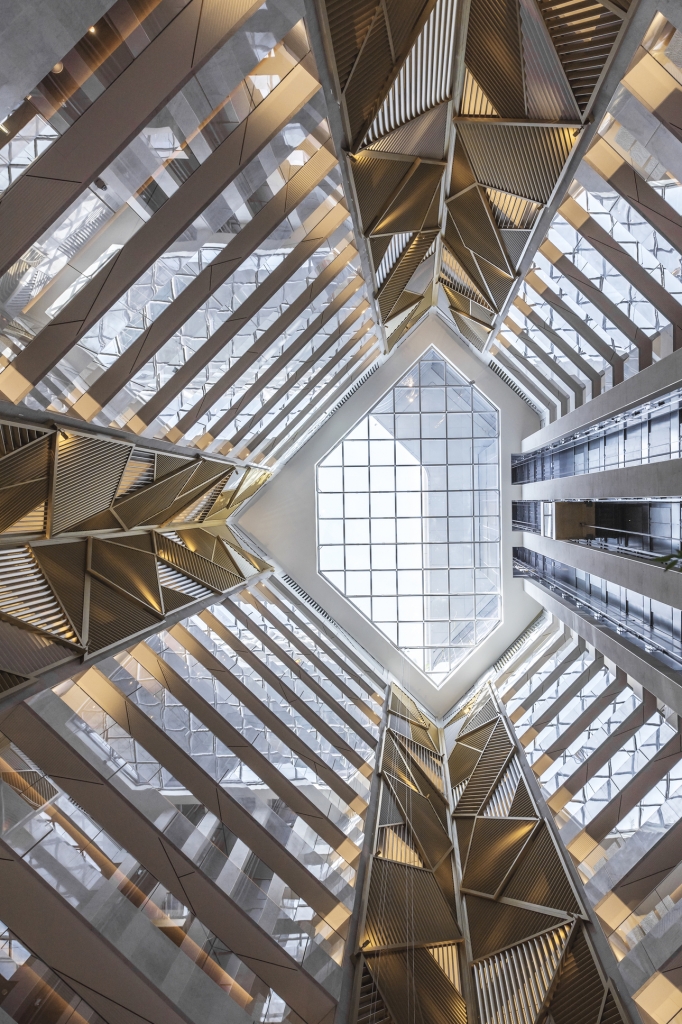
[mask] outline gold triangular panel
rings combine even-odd
[[[536,820],[489,818],[480,817],[476,820],[469,848],[467,863],[462,879],[462,888],[494,896],[526,844],[532,831],[536,824]]]

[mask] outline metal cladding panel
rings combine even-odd
[[[529,238],[531,234],[530,230],[516,229],[501,229],[500,234],[511,262],[514,267],[518,266]]]
[[[47,431],[28,428],[8,423],[2,423],[0,426],[0,456],[4,456],[13,452],[29,444],[48,433]]]
[[[538,203],[497,189],[487,188],[486,193],[496,222],[501,229],[507,229],[530,230],[533,226],[541,208]]]
[[[425,727],[428,727],[429,722],[421,712],[416,704],[403,691],[399,695],[395,690],[391,693],[390,706],[390,710],[404,717]]]
[[[84,613],[84,595],[86,575],[86,560],[87,544],[84,540],[72,543],[48,545],[38,545],[32,549],[33,555],[68,616],[79,637],[82,637]]]
[[[73,657],[73,650],[43,635],[32,633],[27,630],[0,619],[0,672],[19,677],[26,677]]]
[[[451,308],[451,315],[459,331],[470,344],[480,351],[483,351],[490,332],[465,316],[458,314],[455,310]]]
[[[424,858],[431,867],[437,865],[451,848],[450,839],[430,800],[396,780],[390,779],[390,784],[405,818],[413,833]]]
[[[404,819],[395,799],[388,786],[382,783],[378,826],[380,827],[394,824],[403,825]]]
[[[45,435],[37,440],[4,456],[0,461],[0,533],[17,522],[47,499],[51,458],[51,435]]]
[[[414,163],[413,159],[408,157],[403,160],[390,160],[380,157],[376,157],[364,152],[350,162],[363,229],[367,230],[388,202]]]
[[[200,583],[219,593],[223,593],[243,580],[243,576],[229,571],[184,546],[166,538],[159,534],[156,539],[157,551],[159,557],[173,566],[181,572]]]
[[[409,121],[373,142],[368,148],[369,151],[409,155],[439,160],[443,160],[445,144],[445,134],[447,122],[447,104],[443,103]]]
[[[549,1005],[549,1011],[556,1024],[598,1024],[604,993],[604,987],[587,942],[582,927],[579,927],[574,940],[565,958],[557,987]]]
[[[90,583],[90,605],[88,647],[89,652],[93,653],[117,643],[142,631],[159,627],[159,618],[139,605],[93,577]]]
[[[498,717],[498,712],[493,699],[488,699],[483,706],[471,712],[458,734],[458,739],[465,740],[468,745],[478,747],[482,750],[493,730],[494,726],[490,726],[484,732],[481,727],[488,724]],[[481,730],[476,737],[469,735],[480,729]]]
[[[344,91],[345,100],[352,140],[359,142],[364,134],[363,128],[371,117],[376,107],[376,99],[390,76],[394,66],[391,51],[391,46],[385,20],[381,11],[372,24],[361,51],[353,67],[350,78]]]
[[[520,12],[528,115],[531,119],[546,120],[573,119],[577,113],[576,103],[539,10],[536,0],[520,0]]]
[[[377,297],[381,314],[384,321],[389,320],[392,311],[399,299],[401,293],[408,283],[414,272],[423,260],[436,236],[436,232],[421,232],[415,236],[394,267],[380,289]]]
[[[539,7],[565,73],[581,112],[585,111],[623,24],[623,18],[593,0],[575,0],[569,6],[562,0],[539,0]]]
[[[429,870],[375,857],[372,862],[364,935],[361,945],[365,953],[381,948],[424,945],[461,939],[461,934],[433,873]],[[411,902],[411,912],[406,914],[405,898]]]
[[[377,11],[377,6],[374,0],[327,0],[326,8],[339,81],[342,89],[344,89],[363,42]]]
[[[454,827],[456,831],[458,847],[461,865],[465,865],[468,854],[469,846],[476,819],[472,817],[470,818],[461,818],[456,820]]]
[[[424,947],[406,952],[384,953],[368,957],[367,964],[395,1024],[466,1024],[467,1017],[465,1001],[428,950]]]
[[[465,899],[472,949],[473,958],[477,959],[489,956],[494,952],[519,943],[533,935],[556,928],[557,918],[553,915],[543,914],[476,896],[466,895]]]
[[[480,811],[502,768],[512,749],[512,745],[502,721],[499,720],[484,751],[457,804],[456,809],[456,814],[474,814]]]
[[[462,879],[462,887],[491,895],[496,894],[505,877],[528,841],[529,836],[536,824],[537,819],[526,820],[498,818],[477,818],[470,843],[467,860]]]
[[[113,502],[132,449],[132,445],[79,434],[67,434],[61,429],[57,435],[57,446],[50,521],[50,532],[52,536],[70,529],[80,522],[109,508]]]
[[[123,498],[116,502],[112,509],[116,515],[123,523],[126,529],[131,529],[157,515],[168,508],[188,482],[196,470],[198,463],[194,462],[188,466],[182,468],[160,480],[146,486],[129,497]]]
[[[531,817],[536,815],[536,811],[526,785],[522,778],[518,784],[516,791],[509,810],[509,817]]]
[[[465,58],[466,64],[495,107],[499,116],[510,118],[525,117],[524,87],[518,4],[517,0],[478,0],[471,7],[468,26]]]
[[[578,129],[554,127],[532,127],[521,125],[505,125],[476,122],[461,122],[458,127],[476,177],[482,185],[520,196],[544,204],[548,202],[576,140]]]
[[[545,823],[532,838],[521,861],[504,890],[503,896],[521,901],[550,907],[570,913],[580,914],[582,910],[577,901],[564,867],[560,859]]]
[[[469,747],[463,741],[457,743],[453,749],[448,760],[448,766],[450,778],[450,783],[453,788],[459,786],[469,778],[473,771],[480,757],[480,751]]]
[[[105,580],[135,599],[144,603],[150,610],[163,614],[163,610],[154,554],[119,544],[111,544],[102,539],[93,538],[91,542],[90,561],[90,568]]]
[[[444,168],[441,164],[423,163],[418,166],[382,215],[373,229],[375,234],[417,232],[422,228],[441,180]]]
[[[483,257],[508,274],[508,264],[493,226],[486,201],[478,187],[473,187],[446,202],[464,244],[476,254]]]
[[[504,272],[478,255],[477,262],[482,276],[486,284],[492,299],[492,303],[499,311],[503,307],[511,289],[514,284],[514,279],[510,276],[509,272]]]

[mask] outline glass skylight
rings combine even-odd
[[[499,467],[499,419],[497,409],[432,347],[411,369],[337,445],[317,466],[318,562],[319,573],[332,584],[438,686],[500,622]]]

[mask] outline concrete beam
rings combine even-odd
[[[682,459],[677,458],[659,462],[559,478],[514,486],[522,492],[515,494],[515,500],[543,500],[547,501],[588,500],[614,498],[646,498],[651,500],[670,497],[679,498],[682,494]]]
[[[677,671],[630,641],[605,622],[598,621],[586,608],[579,609],[571,602],[545,586],[533,580],[527,579],[523,581],[525,592],[567,625],[607,659],[613,662],[659,700],[682,715],[682,671]]]
[[[577,569],[605,579],[616,585],[625,587],[639,594],[682,610],[682,573],[664,570],[662,566],[636,556],[617,553],[567,541],[558,540],[524,532],[522,546]]]

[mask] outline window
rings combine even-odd
[[[430,349],[412,368],[336,446],[317,466],[318,538],[318,572],[332,584],[438,686],[501,621],[500,590],[498,411],[476,388],[457,373],[435,349]]]

